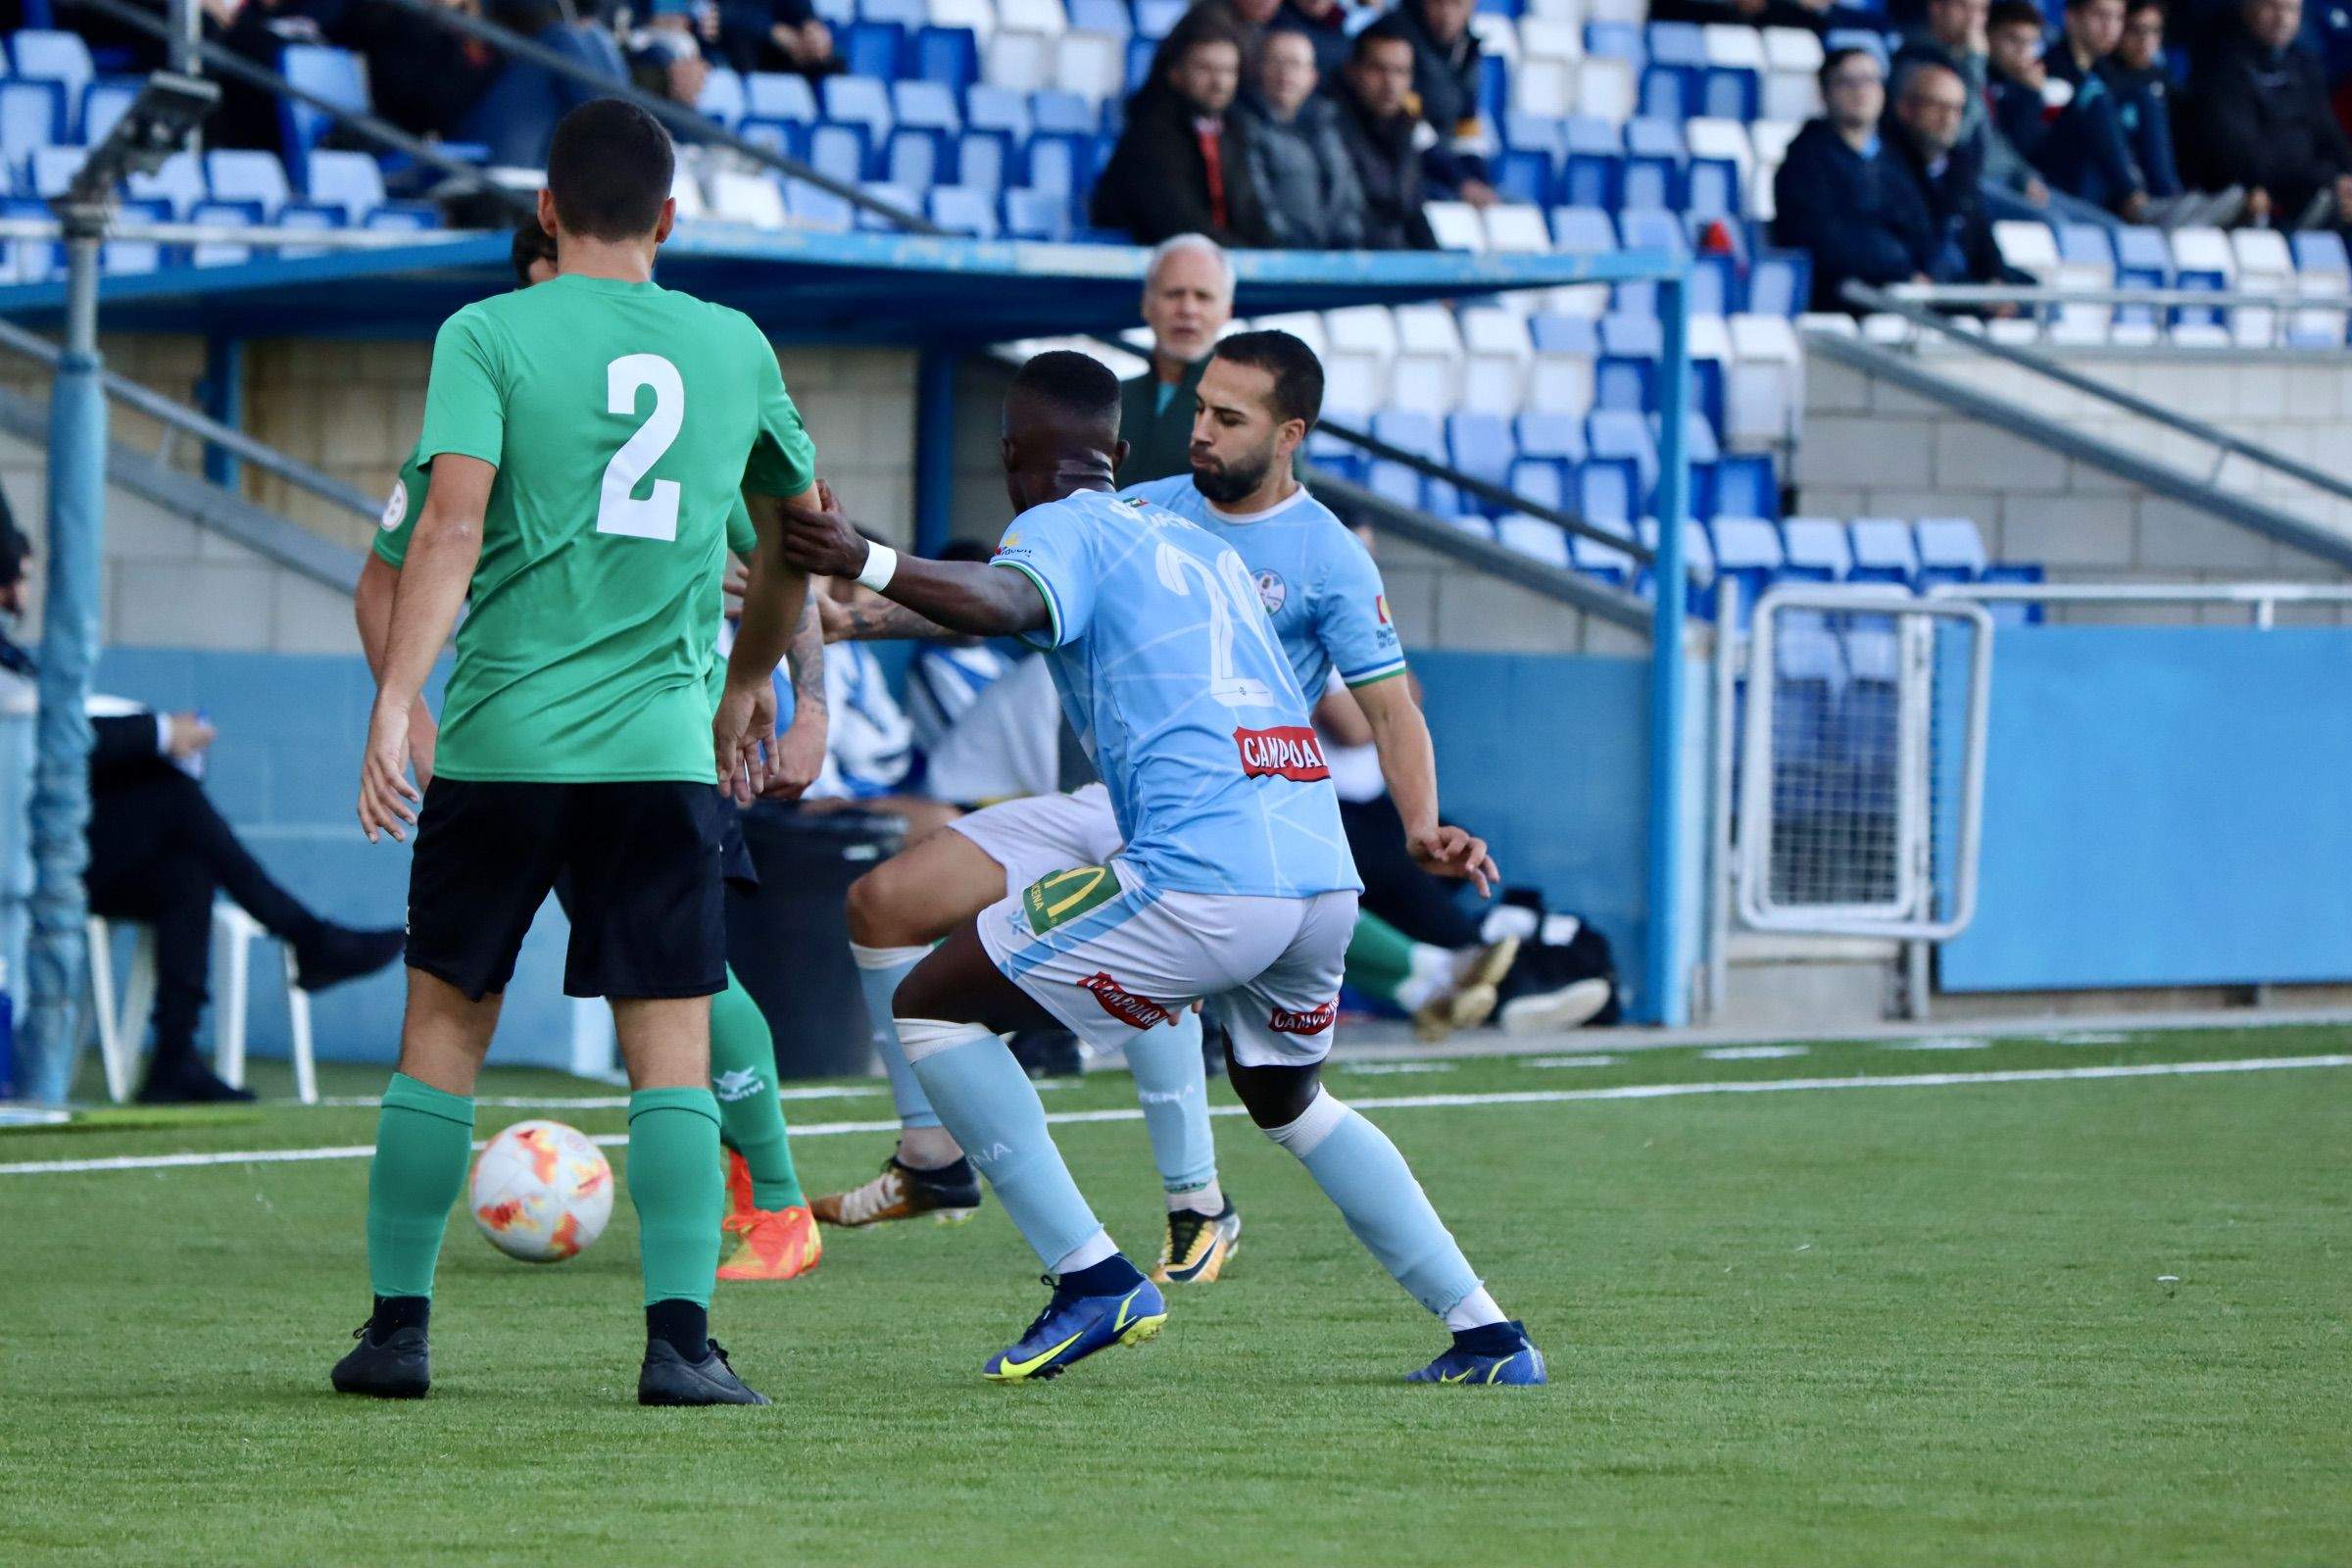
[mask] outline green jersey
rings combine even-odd
[[[557,782],[710,779],[710,694],[727,527],[744,492],[791,498],[813,483],[813,451],[765,339],[745,316],[657,286],[568,275],[466,307],[445,322],[436,341],[422,432],[402,482],[401,517],[378,537],[377,552],[396,564],[422,499],[425,466],[447,453],[497,466],[443,714],[436,771],[455,779]]]
[[[400,471],[381,517],[379,531],[373,543],[373,554],[397,569],[404,564],[409,540],[425,504],[429,474],[414,450]],[[740,491],[736,496],[726,523],[727,550],[748,559],[758,546],[757,532]],[[710,665],[706,682],[713,713],[723,691],[727,662],[718,655],[714,637]],[[714,627],[724,614],[723,594],[715,585],[710,599],[710,615]]]

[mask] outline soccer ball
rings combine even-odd
[[[490,1141],[474,1164],[468,1201],[478,1228],[494,1247],[517,1259],[535,1262],[559,1261],[578,1253],[596,1241],[609,1222],[613,1202],[613,1175],[606,1156],[583,1133],[560,1122],[534,1119],[511,1125]]]

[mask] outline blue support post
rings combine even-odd
[[[68,1099],[78,1064],[84,985],[89,753],[93,734],[85,711],[98,651],[108,415],[95,332],[99,239],[95,224],[70,239],[68,332],[52,392],[48,457],[47,564],[33,789],[29,811],[35,875],[27,958],[29,1004],[21,1077],[29,1099],[55,1104]]]
[[[933,557],[950,541],[952,526],[955,449],[955,380],[961,354],[943,347],[927,347],[918,358],[915,446],[915,552]]]
[[[1674,1027],[1688,1022],[1688,987],[1683,957],[1686,917],[1683,868],[1684,743],[1687,685],[1683,645],[1688,592],[1684,541],[1689,493],[1687,423],[1690,410],[1689,289],[1687,272],[1659,281],[1658,303],[1662,320],[1660,466],[1656,503],[1659,530],[1653,572],[1655,584],[1650,698],[1647,942],[1641,1011],[1654,1022]]]
[[[204,411],[221,424],[243,431],[245,339],[233,336],[218,335],[208,338],[204,381]],[[208,443],[204,457],[205,475],[212,483],[233,491],[239,488],[241,462],[230,452]]]

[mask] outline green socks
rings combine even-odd
[[[1347,983],[1362,993],[1393,1001],[1396,991],[1413,975],[1414,943],[1394,927],[1370,913],[1359,913],[1345,958]]]
[[[430,1297],[448,1214],[465,1188],[474,1123],[473,1099],[449,1094],[396,1072],[381,1099],[376,1149],[369,1170],[367,1231],[372,1291],[379,1297]]]
[[[761,1209],[773,1210],[802,1205],[806,1199],[795,1169],[775,1081],[772,1035],[759,1006],[730,967],[727,988],[711,1000],[710,1055],[712,1085],[726,1142],[742,1154],[752,1176],[755,1201]]]
[[[686,1299],[708,1307],[714,1286],[724,1206],[724,1184],[719,1164],[719,1117],[717,1104],[709,1089],[668,1088],[636,1091],[630,1098],[627,1182],[640,1221],[640,1247],[647,1306],[664,1299]]]

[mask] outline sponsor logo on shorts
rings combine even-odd
[[[1325,756],[1313,728],[1306,726],[1281,726],[1260,730],[1238,727],[1234,734],[1246,776],[1278,776],[1301,782],[1328,779],[1330,775]]]
[[[1077,982],[1079,986],[1093,994],[1106,1013],[1132,1028],[1143,1030],[1171,1022],[1174,1014],[1156,1003],[1128,991],[1105,972],[1100,971]]]
[[[1330,1029],[1336,1019],[1337,1002],[1333,999],[1308,1011],[1297,1012],[1276,1008],[1272,1010],[1268,1026],[1276,1032],[1303,1036],[1312,1036]]]

